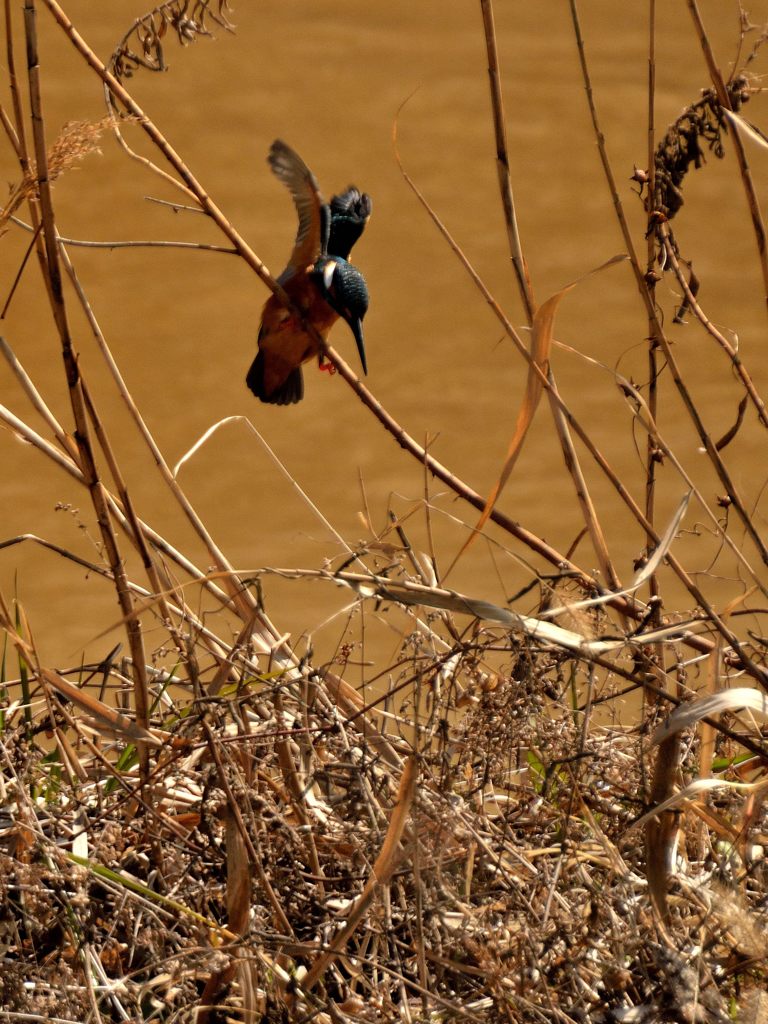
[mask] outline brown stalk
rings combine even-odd
[[[237,250],[271,290],[285,299],[281,290],[264,266],[197,182],[172,148],[150,120],[89,48],[55,0],[42,0],[81,54],[99,75],[112,92],[140,122],[144,129],[196,196],[204,209],[231,241]],[[480,510],[484,507],[484,500],[436,461],[391,418],[360,383],[349,367],[331,348],[327,347],[328,354],[343,377],[402,446],[413,454],[459,495]],[[596,587],[595,581],[540,539],[494,509],[491,518],[549,561],[577,573],[587,587]],[[587,446],[641,525],[645,526],[645,518],[622,484],[562,403],[561,406],[569,424]],[[622,223],[633,266],[647,304],[649,299],[639,267],[605,152],[604,140],[597,126],[601,155],[612,187],[617,213]],[[713,621],[728,643],[732,645],[750,673],[763,680],[763,673],[743,654],[737,640],[713,612]],[[469,268],[474,280],[478,283],[495,312],[502,317],[508,332],[529,362],[530,354],[474,272]],[[678,386],[697,420],[698,416],[682,384],[660,327],[659,334]],[[670,556],[669,561],[695,598],[703,597],[679,564]],[[572,2],[572,8],[579,41],[578,17]],[[580,51],[585,74],[586,66],[581,40]],[[724,471],[721,461],[715,452],[716,465]],[[547,377],[543,374],[544,387],[550,387]],[[592,102],[593,121],[598,125]],[[418,188],[407,178],[418,196]],[[587,86],[591,103],[591,86]],[[701,607],[710,608],[707,601]]]
[[[102,79],[110,90],[137,120],[196,197],[204,210],[230,240],[239,254],[257,274],[260,278],[289,308],[293,308],[282,290],[258,258],[203,189],[156,127],[117,80],[112,76],[76,30],[56,0],[43,0],[49,11],[83,57]],[[424,448],[412,439],[363,386],[348,365],[317,335],[318,340],[341,375],[403,448],[408,451],[428,467],[430,471],[476,508],[482,510],[484,502],[481,496],[469,488],[426,452]],[[565,564],[581,574],[577,567],[570,565],[563,555],[504,515],[494,510],[491,518],[551,563],[559,565]],[[232,598],[238,601],[243,601],[240,592]],[[219,551],[217,565],[225,560]],[[311,325],[305,325],[311,334]],[[518,339],[520,346],[525,350],[523,343]]]
[[[35,0],[25,0],[24,11],[30,100],[37,171],[37,181],[43,227],[43,237],[47,265],[46,272],[53,315],[60,337],[65,370],[75,425],[75,439],[86,486],[89,490],[110,566],[114,576],[118,599],[123,615],[127,617],[127,632],[134,665],[136,713],[138,726],[145,730],[149,723],[149,702],[145,666],[146,662],[140,621],[135,615],[119,548],[110,520],[107,503],[93,455],[78,363],[73,350],[62,285],[54,214],[50,188],[40,85],[40,69],[37,48]],[[149,774],[149,752],[146,744],[138,743],[142,774],[146,782]]]
[[[550,406],[563,453],[566,468],[572,477],[576,496],[606,587],[612,590],[620,590],[622,585],[611,558],[603,530],[597,515],[596,509],[580,464],[567,419],[554,397],[557,392],[553,390],[548,393]],[[552,383],[555,388],[555,374],[551,374]]]
[[[656,30],[656,0],[649,1],[648,84],[648,184],[648,213],[650,217],[655,175],[655,79],[656,73],[655,52]],[[657,356],[658,347],[656,343],[653,320],[648,317],[648,406],[651,417],[655,423],[658,417],[658,376],[659,372]],[[655,520],[656,469],[658,460],[655,438],[649,432],[646,442],[646,480],[645,513],[647,519],[652,525]],[[652,272],[655,261],[655,243],[653,232],[649,232],[647,240],[647,276],[646,281],[651,301],[655,305],[655,280]],[[658,578],[654,572],[649,580],[649,590],[651,598],[657,598],[659,594]],[[658,625],[661,620],[661,603],[655,603],[654,624]],[[646,541],[648,552],[652,547],[652,539],[648,535]],[[656,658],[662,658],[660,649]]]
[[[496,150],[498,177],[512,263],[529,325],[533,322],[533,318],[536,307],[527,265],[522,251],[511,182],[503,103],[500,81],[500,74],[492,0],[480,0],[485,37]]]
[[[667,264],[671,267],[684,294],[688,307],[711,337],[717,342],[730,359],[733,369],[739,377],[750,400],[763,426],[768,427],[768,411],[754,384],[752,379],[744,364],[738,351],[707,317],[692,291],[678,260],[669,236],[668,226],[664,224],[659,228],[666,256]]]
[[[570,0],[571,13],[588,104],[603,169],[640,295],[653,328],[653,337],[661,347],[675,384],[698,435],[735,509],[764,562],[768,563],[768,552],[735,488],[715,445],[705,428],[697,408],[682,378],[672,349],[659,321],[655,306],[639,263],[607,153],[594,99],[576,0]],[[729,644],[734,645],[739,659],[750,674],[765,686],[768,681],[768,674],[757,666],[744,654],[736,637],[712,608],[713,623]],[[655,531],[643,516],[649,536],[657,543]],[[676,561],[671,555],[667,558],[670,566],[675,567]],[[708,602],[704,606],[709,614],[710,606]],[[684,571],[680,565],[678,575]]]
[[[35,666],[38,677],[45,688],[51,688],[95,719],[99,724],[137,744],[143,744],[156,747],[162,746],[163,741],[143,727],[82,689],[73,685],[57,672],[47,669],[40,665],[33,647],[17,631],[4,597],[0,593],[0,619],[6,634],[21,653],[28,664]]]
[[[180,654],[184,655],[184,646],[173,623],[164,594],[164,589],[159,578],[156,565],[147,545],[145,536],[135,511],[119,466],[101,420],[95,408],[85,381],[80,380],[86,408],[96,436],[109,468],[127,522],[130,528],[130,535],[139,553],[144,569],[153,591],[158,598],[163,621],[173,636]]]
[[[292,755],[290,742],[287,737],[277,740],[275,744],[279,765],[289,793],[291,804],[303,828],[308,860],[318,885],[318,894],[321,898],[324,893],[322,880],[323,874],[315,841],[315,837],[307,811],[304,793],[307,785],[311,785],[312,781],[300,776]],[[278,723],[288,731],[282,696],[279,690],[275,694],[273,700]]]
[[[248,832],[238,803],[233,793],[221,758],[220,747],[207,720],[203,718],[201,722],[209,750],[216,766],[220,784],[226,795],[228,810],[232,817],[233,825],[237,829],[248,855],[250,866],[254,869],[271,908],[276,930],[284,935],[293,936],[291,925],[264,869],[263,860]]]
[[[397,800],[382,847],[363,890],[346,913],[346,924],[334,937],[327,948],[316,960],[303,980],[302,989],[307,993],[314,987],[328,968],[338,957],[346,944],[359,925],[378,891],[387,884],[398,864],[405,857],[399,846],[406,825],[415,794],[418,777],[418,767],[415,757],[410,756],[404,765],[397,796]]]
[[[472,278],[503,325],[518,351],[527,361],[563,414],[567,422],[587,448],[636,520],[652,539],[655,547],[661,541],[658,533],[647,520],[623,483],[574,417],[500,308],[416,185],[401,166],[404,177],[441,232],[447,238]],[[745,655],[737,638],[723,623],[694,581],[675,557],[669,552],[667,562],[697,602],[710,615],[713,623],[736,653],[737,657],[751,675],[764,685],[768,684],[768,675]],[[441,475],[437,468],[445,472],[444,468],[425,452],[424,459],[430,470],[450,486],[470,504],[482,511],[486,504],[480,495],[472,491],[461,481]],[[547,557],[540,547],[543,542],[493,508],[489,518],[526,543],[533,550]],[[566,556],[562,556],[558,566],[568,572],[575,571],[583,586],[600,590],[597,581],[573,565]],[[636,619],[642,616],[635,601],[616,599],[610,601],[611,606]],[[662,334],[665,354],[684,393],[690,399],[681,379],[668,344]],[[639,269],[627,226],[626,240],[630,251],[633,268]],[[379,418],[386,417],[388,422],[393,422],[379,405],[368,405]],[[640,272],[642,292],[646,298],[648,294]],[[620,202],[616,193],[620,216],[626,228]],[[364,386],[357,384],[357,391],[365,392]],[[613,177],[607,164],[611,182]]]
[[[5,302],[0,313],[0,320],[4,320],[10,307],[12,301],[33,250],[37,250],[39,235],[42,225],[38,224],[38,228],[32,231],[32,238],[20,262],[14,279],[8,291]],[[14,221],[18,218],[9,218]]]
[[[661,326],[654,303],[636,255],[633,243],[606,150],[604,136],[601,130],[593,95],[585,48],[580,25],[576,0],[570,0],[571,11],[591,118],[606,179],[640,294],[653,329],[652,336],[662,349],[674,382],[704,448],[736,512],[764,562],[768,565],[768,550],[739,495],[714,442],[707,431],[700,414],[681,375],[673,350]]]
[[[765,300],[768,304],[768,260],[766,231],[753,181],[748,165],[742,141],[737,131],[731,131],[732,144],[735,152],[755,234],[763,282]],[[716,62],[698,6],[697,0],[687,0],[688,7],[701,45],[711,80],[715,88],[720,105],[726,110],[732,110],[732,105],[722,75]]]
[[[29,176],[31,168],[27,149],[23,110],[15,66],[15,56],[13,44],[13,30],[10,4],[10,0],[5,0],[4,5],[6,36],[6,57],[14,116],[15,140],[14,148],[18,155],[23,177]],[[30,214],[36,250],[42,273],[43,280],[51,300],[49,279],[45,269],[45,255],[40,238],[41,225],[37,203],[29,203]]]
[[[496,37],[492,0],[480,0],[485,36],[500,192],[504,212],[511,257],[529,325],[534,325],[538,314],[527,264],[523,253],[516,216],[511,181]],[[607,547],[569,429],[568,423],[558,402],[552,398],[556,385],[552,369],[545,370],[542,359],[536,354],[534,337],[531,354],[533,362],[529,363],[528,386],[530,390],[537,362],[540,370],[546,372],[551,384],[550,403],[567,470],[572,477],[578,502],[607,586],[618,590],[620,584],[608,554]],[[470,536],[452,562],[446,576],[472,543],[492,510],[503,486],[501,479],[487,500],[479,521]],[[502,479],[510,474],[516,455],[509,454],[502,474]],[[467,267],[466,261],[453,244],[452,248]],[[521,446],[527,426],[519,442]],[[398,163],[402,166],[398,153]]]
[[[652,903],[663,925],[669,924],[670,918],[667,896],[671,851],[678,828],[678,815],[673,811],[666,811],[649,820],[645,829],[647,875]],[[657,806],[674,793],[680,762],[682,738],[679,731],[662,741],[659,745],[654,768],[649,800],[652,806]]]

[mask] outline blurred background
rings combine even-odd
[[[526,326],[510,262],[498,185],[480,4],[390,0],[342,7],[305,0],[262,0],[231,9],[235,30],[183,47],[167,36],[164,74],[140,70],[125,85],[274,275],[281,271],[292,248],[297,222],[288,194],[269,171],[265,158],[272,140],[280,136],[303,155],[327,196],[353,183],[373,196],[374,215],[353,256],[368,282],[372,302],[365,324],[370,389],[407,431],[474,488],[487,495],[503,463],[525,383],[525,366],[469,278],[402,178],[392,150],[396,118],[403,164],[514,324]],[[171,465],[215,422],[229,416],[248,417],[335,529],[353,546],[387,527],[389,509],[401,516],[414,549],[430,549],[424,495],[435,503],[431,524],[438,568],[446,568],[463,541],[477,514],[448,496],[378,425],[341,380],[305,367],[305,401],[293,408],[268,407],[256,401],[244,385],[267,289],[233,256],[173,249],[71,249],[70,253],[91,304],[140,409]],[[495,4],[513,188],[523,245],[538,302],[624,249],[590,123],[568,6],[547,0],[537,4]],[[180,482],[231,563],[245,571],[263,566],[316,568],[341,555],[338,543],[285,479],[253,433],[241,422],[227,425],[180,471]],[[729,139],[725,153],[685,179],[685,206],[674,222],[677,239],[701,281],[700,301],[710,318],[736,343],[760,390],[768,380],[766,306],[749,216]],[[224,244],[206,218],[148,201],[179,199],[177,192],[128,158],[107,132],[100,149],[55,183],[54,200],[60,234],[83,240],[168,239]],[[645,6],[590,0],[581,12],[595,95],[616,180],[643,260],[645,222],[631,174],[647,164],[648,27]],[[0,588],[23,602],[43,659],[61,668],[102,654],[121,634],[98,635],[120,619],[110,585],[47,551],[25,543],[0,549]],[[1,431],[0,542],[30,532],[98,562],[98,536],[86,495],[34,450]],[[583,281],[561,304],[555,334],[559,341],[642,385],[647,381],[647,320],[626,262]],[[75,301],[69,306],[82,368],[99,403],[140,515],[203,566],[206,557],[136,436]],[[499,507],[565,553],[583,526],[545,401]],[[642,503],[645,443],[610,372],[574,353],[556,349],[552,360],[562,395],[630,489]],[[72,423],[58,342],[34,260],[30,260],[0,329],[65,426]],[[697,324],[670,325],[679,296],[671,275],[660,283],[658,297],[683,370],[714,438],[733,425],[741,393],[724,358]],[[106,112],[100,83],[40,3],[38,15],[46,129],[51,142],[67,121],[100,118]],[[710,83],[686,5],[658,4],[656,124],[658,136]],[[265,580],[266,609],[282,632],[311,637],[319,658],[332,656],[345,620],[323,624],[350,599],[329,585]],[[507,553],[478,542],[449,578],[452,587],[501,604],[531,581],[531,554],[493,529]],[[105,61],[145,7],[133,0],[64,0],[63,7],[89,45]],[[585,454],[584,466],[620,577],[628,581],[646,540]],[[677,550],[692,573],[707,573],[719,606],[742,592],[735,572],[693,507]],[[712,501],[719,491],[667,374],[661,384],[659,427]],[[735,479],[762,522],[766,437],[751,412],[725,455]],[[700,5],[720,67],[728,76],[740,43],[740,5],[711,0]],[[5,303],[30,237],[12,225],[0,242],[0,290]],[[670,466],[660,468],[658,512],[662,529],[686,489]],[[3,403],[39,428],[4,363],[0,378]],[[761,201],[768,183],[768,151],[747,145]],[[357,367],[353,338],[342,323],[329,340]],[[742,113],[767,130],[766,99],[755,94]],[[8,142],[0,148],[1,173],[11,185],[20,175]],[[749,67],[757,88],[768,65],[768,47]],[[17,69],[25,71],[21,17],[15,22]],[[592,572],[595,558],[583,541],[573,559]],[[144,154],[153,156],[137,125],[125,135]],[[768,21],[768,2],[749,7],[755,25]],[[669,585],[667,610],[691,600]],[[396,635],[370,641],[383,652],[397,649]]]

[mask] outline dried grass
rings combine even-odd
[[[111,116],[107,116],[97,121],[74,121],[66,123],[57,137],[51,145],[47,155],[47,168],[48,178],[52,183],[78,164],[89,155],[100,152],[99,145],[102,135],[107,129],[116,127],[116,120]],[[9,220],[25,202],[39,199],[38,184],[38,172],[36,162],[32,159],[24,172],[20,181],[10,188],[9,194],[0,213],[0,232],[4,231]]]
[[[204,993],[222,1015],[251,1020],[325,1018],[331,1002],[340,1019],[382,1021],[421,1016],[422,1002],[446,1019],[617,1021],[632,1006],[647,1020],[727,1019],[728,1000],[765,982],[766,870],[763,810],[754,807],[747,836],[744,797],[728,790],[715,795],[706,812],[710,842],[699,848],[698,816],[690,812],[678,821],[676,862],[666,929],[660,930],[648,898],[642,831],[633,826],[644,806],[650,750],[643,731],[594,724],[571,704],[575,688],[588,683],[570,655],[544,650],[500,631],[485,631],[437,668],[428,637],[410,636],[400,655],[401,678],[409,684],[384,737],[372,741],[360,728],[364,715],[337,700],[321,676],[308,671],[292,682],[245,674],[216,698],[197,698],[182,684],[154,720],[169,738],[156,760],[139,815],[133,748],[120,738],[109,742],[55,700],[41,703],[37,684],[30,695],[37,710],[29,723],[19,710],[7,713],[3,738],[3,888],[0,904],[4,946],[3,1005],[7,1010],[85,1020],[93,990],[103,1010],[130,1019],[190,1020]],[[398,803],[401,773],[413,748],[412,686],[417,679],[425,695],[418,749],[418,784],[386,872],[379,863]],[[689,744],[679,770],[696,773],[697,743]],[[719,736],[717,759],[733,758],[735,743]],[[368,892],[365,910],[350,933],[350,910]],[[58,739],[53,756],[39,740],[42,730]],[[322,988],[312,967],[325,955]],[[204,693],[212,671],[197,680]],[[347,940],[334,956],[338,933]]]
[[[37,61],[30,61],[29,90],[35,129],[28,151],[10,41],[7,61],[16,119],[2,118],[23,176],[4,218],[26,202],[62,349],[76,438],[52,413],[6,340],[1,352],[55,444],[0,405],[2,422],[83,488],[97,522],[102,560],[87,568],[114,584],[131,656],[59,672],[42,662],[22,604],[2,597],[0,621],[5,637],[0,686],[0,1020],[209,1022],[500,1021],[765,1022],[768,813],[765,808],[765,634],[733,625],[753,594],[767,596],[747,543],[764,553],[763,533],[730,481],[721,442],[713,441],[676,368],[652,294],[659,268],[675,255],[666,224],[673,211],[662,174],[676,138],[687,139],[674,167],[687,173],[700,141],[723,129],[718,84],[668,131],[644,180],[652,268],[639,266],[604,147],[575,2],[574,27],[604,165],[650,322],[651,352],[660,348],[747,539],[733,553],[752,588],[718,612],[700,575],[694,580],[674,552],[688,504],[734,544],[657,430],[654,400],[616,374],[633,423],[648,435],[647,489],[661,453],[680,471],[687,492],[670,524],[657,523],[651,497],[641,510],[565,403],[548,368],[552,320],[547,321],[545,352],[531,354],[441,224],[444,233],[528,363],[531,394],[508,470],[543,391],[547,393],[584,526],[606,583],[601,587],[572,551],[560,552],[495,509],[486,516],[554,568],[504,606],[448,589],[433,557],[418,557],[400,520],[335,566],[280,575],[343,588],[404,638],[392,663],[374,667],[379,689],[366,698],[347,681],[358,642],[352,625],[340,634],[336,662],[324,666],[299,656],[266,615],[257,574],[237,574],[183,493],[133,401],[57,235],[50,181],[92,150],[111,120],[73,128],[46,149]],[[142,443],[215,567],[205,571],[153,529],[136,511],[81,365],[71,353],[63,278],[71,280]],[[164,4],[134,23],[109,70],[74,32],[55,0],[42,0],[71,42],[168,161],[175,182],[220,229],[232,248],[277,295],[286,295],[119,80],[133,67],[163,65],[161,40],[171,28],[184,43],[186,18],[204,33],[206,16],[228,28],[226,3]],[[619,584],[571,437],[579,439],[647,539],[647,554],[629,586]],[[555,310],[535,307],[509,181],[491,3],[481,8],[488,52],[502,200],[523,304],[533,324]],[[478,513],[487,503],[413,441],[329,349],[342,376],[396,439]],[[664,611],[657,595],[669,575],[687,587],[695,613]],[[648,697],[636,724],[621,722],[620,698],[637,690]],[[27,534],[2,544],[42,543],[54,556],[84,560]],[[701,662],[709,692],[696,697],[687,678]],[[739,358],[740,378],[758,411],[757,393]],[[128,572],[127,551],[137,553],[142,579]],[[26,43],[35,52],[34,17],[27,17]]]

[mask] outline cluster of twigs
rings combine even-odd
[[[1,421],[85,489],[100,533],[104,561],[86,567],[115,586],[129,654],[70,672],[52,670],[40,657],[22,607],[0,595],[0,623],[7,637],[0,706],[0,1015],[9,1020],[306,1021],[718,1021],[765,1021],[766,816],[763,805],[765,747],[759,719],[768,713],[764,630],[745,635],[732,625],[737,603],[722,613],[674,552],[678,531],[692,500],[758,595],[768,596],[747,547],[768,563],[765,539],[739,490],[680,373],[629,231],[604,147],[575,2],[571,6],[596,136],[655,348],[659,347],[746,541],[738,546],[663,437],[642,388],[615,374],[633,421],[649,438],[649,466],[663,458],[673,465],[688,492],[670,523],[658,525],[651,499],[641,509],[565,402],[549,365],[559,293],[537,307],[515,219],[491,3],[482,0],[500,184],[512,258],[533,341],[528,347],[463,256],[465,265],[529,368],[526,396],[499,482],[487,500],[449,472],[392,420],[333,350],[323,347],[344,378],[400,445],[479,513],[478,534],[489,519],[555,569],[555,580],[535,579],[536,604],[522,611],[524,594],[504,606],[447,589],[429,562],[415,556],[401,523],[335,566],[281,575],[320,580],[406,624],[398,659],[378,672],[381,691],[360,693],[345,678],[355,642],[344,635],[337,663],[321,666],[299,656],[268,618],[259,595],[259,575],[237,574],[184,494],[131,397],[57,230],[50,180],[61,152],[46,145],[33,0],[25,2],[31,130],[25,120],[6,0],[7,58],[14,115],[1,117],[26,186],[11,201],[16,212],[25,203],[63,358],[73,429],[60,424],[6,340],[1,350],[46,435],[1,405]],[[40,0],[122,111],[133,117],[171,169],[162,172],[217,225],[231,247],[288,306],[290,300],[121,81],[137,66],[163,67],[161,39],[171,27],[184,42],[186,18],[202,33],[206,16],[226,22],[227,3],[166,3],[135,23],[107,68],[72,27],[56,0]],[[206,550],[213,572],[202,569],[155,530],[136,510],[70,335],[70,293],[80,302],[141,442]],[[547,395],[599,573],[583,567],[496,508],[541,397]],[[664,138],[653,194],[670,217],[702,135],[719,145],[725,86],[715,78],[712,90]],[[594,509],[576,441],[603,472],[648,541],[633,580],[622,584]],[[695,612],[662,615],[658,578],[668,569],[686,589]],[[617,698],[635,690],[649,698],[647,717],[638,727],[610,718]],[[720,342],[763,424],[766,410],[741,360],[722,336]],[[676,256],[663,220],[654,227],[673,268]],[[688,680],[700,669],[708,684],[695,699]],[[146,620],[163,636],[150,650]],[[29,535],[3,542],[48,544]]]
[[[725,152],[723,139],[728,127],[726,117],[713,88],[704,91],[701,99],[690,105],[668,129],[657,148],[654,160],[654,193],[652,210],[664,214],[669,221],[677,214],[684,201],[682,189],[683,182],[692,165],[696,170],[702,166],[707,151],[712,153],[718,158],[722,158]],[[737,112],[750,96],[747,78],[740,75],[726,85],[732,111]]]
[[[734,845],[742,800],[727,793],[711,809],[724,853],[694,854],[675,886],[669,920],[677,943],[659,942],[642,871],[643,841],[637,823],[647,763],[642,736],[617,725],[583,732],[580,713],[569,707],[573,669],[570,659],[491,630],[436,666],[432,640],[411,638],[401,654],[401,694],[383,720],[332,674],[305,674],[299,681],[249,676],[203,700],[166,678],[156,683],[167,695],[154,719],[169,730],[139,808],[125,740],[90,742],[88,725],[55,699],[35,724],[56,736],[58,757],[46,756],[27,730],[8,721],[3,745],[6,815],[2,837],[3,1007],[12,1016],[28,1012],[74,1021],[94,1015],[113,1020],[388,1021],[402,1019],[619,1021],[630,1006],[645,1020],[728,1020],[728,999],[738,991],[744,1007],[760,999],[765,861],[754,846]],[[440,722],[464,697],[471,707],[454,727]],[[728,740],[717,745],[720,757],[738,748]],[[129,683],[113,668],[109,685]],[[689,771],[699,751],[691,749],[684,766]],[[420,750],[417,791],[413,748]],[[492,675],[482,669],[489,660],[500,665]],[[423,702],[420,720],[411,693]],[[371,726],[386,720],[386,736]],[[199,681],[210,693],[210,675]]]
[[[227,16],[230,11],[229,0],[168,0],[136,20],[120,41],[109,62],[109,67],[118,79],[132,77],[139,68],[157,72],[167,70],[164,48],[164,41],[170,31],[181,45],[189,45],[202,36],[211,36],[208,21],[227,31],[232,31],[234,27]]]

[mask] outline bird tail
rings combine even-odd
[[[264,378],[265,357],[263,351],[259,350],[246,376],[246,384],[253,394],[263,402],[271,404],[284,405],[294,404],[302,400],[304,392],[302,371],[300,366],[293,369],[282,383],[268,392],[265,387]]]

